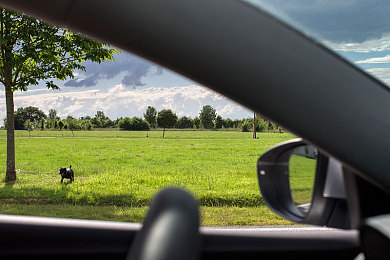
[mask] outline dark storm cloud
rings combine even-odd
[[[75,87],[92,86],[96,85],[99,78],[100,80],[101,76],[98,74],[94,74],[89,76],[88,76],[84,79],[80,80],[76,79],[72,79],[68,81],[64,84],[64,86]]]
[[[86,72],[79,72],[79,75],[73,79],[66,82],[63,86],[74,87],[86,87],[95,86],[99,80],[106,79],[111,79],[120,74],[124,76],[121,81],[124,86],[137,87],[146,85],[142,82],[142,78],[147,75],[150,69],[159,76],[162,72],[162,68],[148,62],[142,59],[122,51],[122,54],[115,56],[115,62],[106,61],[99,64],[88,61],[83,64],[86,68]]]
[[[313,35],[321,40],[336,42],[362,42],[366,40],[380,38],[382,35],[390,32],[390,21],[389,17],[390,11],[390,1],[386,0],[287,0],[248,0],[279,16],[283,20],[287,20],[294,25],[300,27],[308,34]]]

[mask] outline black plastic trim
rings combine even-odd
[[[33,257],[43,259],[124,259],[131,244],[136,234],[141,228],[141,224],[107,222],[101,221],[73,220],[33,217],[11,216],[0,215],[0,259],[24,259]],[[286,231],[267,232],[235,230],[212,230],[208,228],[200,228],[202,254],[200,259],[251,259],[258,259],[262,257],[272,257],[276,259],[284,259],[288,254],[293,259],[352,259],[359,251],[359,236],[357,231],[344,231],[338,230],[329,232],[307,231],[294,232]]]

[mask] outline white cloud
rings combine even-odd
[[[29,89],[28,92],[26,92],[18,91],[14,92],[14,96],[27,95],[29,94],[41,92],[42,93],[49,92],[50,90],[46,88],[41,88],[37,89]]]
[[[246,109],[215,92],[201,86],[194,85],[190,86],[162,88],[130,89],[120,84],[107,89],[91,89],[86,87],[82,87],[68,91],[56,91],[43,89],[35,91],[19,92],[14,99],[16,108],[20,107],[33,106],[38,107],[46,113],[51,109],[57,110],[59,116],[63,118],[69,115],[76,117],[88,115],[93,116],[97,110],[104,111],[106,115],[113,119],[120,117],[125,117],[142,116],[148,105],[153,106],[158,110],[168,108],[173,110],[180,116],[189,116],[193,117],[198,116],[199,112],[204,105],[210,105],[214,107],[221,116],[233,118],[245,118],[251,113]],[[0,98],[0,105],[3,109],[0,112],[0,119],[5,118],[5,98]]]
[[[329,41],[324,41],[323,44],[328,47],[334,50],[348,52],[354,52],[367,53],[375,51],[377,52],[382,51],[390,50],[390,34],[386,34],[379,38],[373,39],[372,39],[361,42],[345,42],[337,43]]]
[[[382,83],[383,82],[388,86],[390,87],[390,78],[386,78],[388,79],[382,79]]]
[[[222,115],[226,115],[224,116],[229,117],[229,115],[233,115],[239,111],[240,111],[244,108],[243,107],[237,104],[227,104],[223,106],[219,110],[217,107],[217,114]]]
[[[380,57],[372,58],[364,60],[356,61],[355,63],[361,64],[366,63],[390,63],[390,55],[386,55],[388,56]]]
[[[366,71],[371,74],[378,78],[382,79],[383,80],[390,78],[390,68],[374,68],[372,69],[367,69]]]

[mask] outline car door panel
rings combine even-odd
[[[34,217],[10,216],[2,215],[0,221],[0,259],[20,259],[33,256],[42,259],[124,259],[136,234],[141,228],[141,224],[131,223],[121,223],[98,221],[59,219]],[[341,231],[325,232],[303,231],[299,232],[285,231],[262,231],[229,230],[206,228],[201,228],[202,250],[201,259],[257,259],[261,258],[292,259],[352,259],[357,255],[359,247],[358,233],[354,231]]]

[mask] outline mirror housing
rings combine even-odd
[[[338,161],[319,152],[318,152],[314,182],[311,204],[307,204],[307,211],[300,210],[293,200],[290,187],[289,160],[294,151],[299,147],[309,145],[299,138],[282,143],[272,148],[258,158],[257,170],[259,186],[263,199],[267,206],[279,215],[285,218],[298,223],[346,229],[350,229],[350,222],[345,193],[344,183],[341,165]]]

